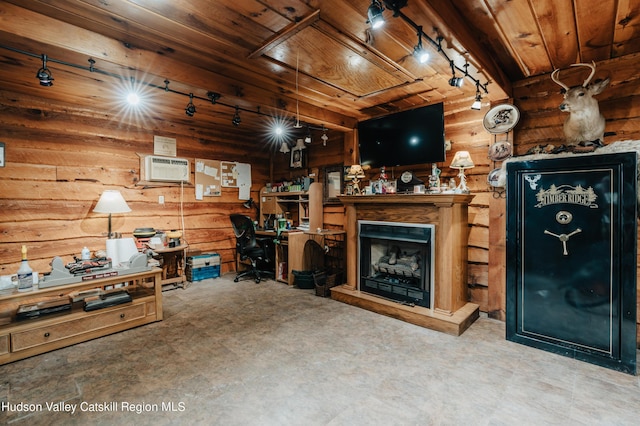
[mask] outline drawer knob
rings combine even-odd
[[[123,313],[121,313],[120,316],[121,319],[124,319],[125,318],[125,314]]]
[[[50,337],[50,333],[49,332],[45,332],[44,335],[45,339],[46,338]]]

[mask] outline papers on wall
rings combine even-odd
[[[244,163],[236,163],[237,177],[237,182],[239,190],[239,200],[247,200],[250,198],[251,180],[251,165]]]
[[[223,187],[237,187],[238,185],[237,179],[238,177],[237,163],[233,162],[229,162],[221,161],[220,164],[221,168],[222,184]]]
[[[214,160],[196,159],[195,166],[195,178],[196,200],[202,200],[204,196],[221,196],[222,181],[220,161]]]
[[[172,138],[154,135],[154,155],[169,156],[176,157],[177,153],[176,149],[177,147],[177,143],[175,138]]]
[[[214,160],[195,159],[195,199],[200,200],[207,196],[222,196],[222,187],[227,187],[238,188],[239,192],[238,199],[247,201],[250,197],[250,191],[252,182],[251,177],[251,165],[247,163],[230,162]]]

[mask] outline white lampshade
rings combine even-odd
[[[93,211],[96,213],[108,213],[108,229],[107,238],[113,238],[115,234],[112,232],[111,213],[123,213],[130,212],[131,210],[124,199],[121,193],[117,190],[104,190]]]
[[[297,142],[294,148],[297,149],[306,149],[306,147],[302,138],[298,139],[297,138]]]
[[[353,179],[357,179],[364,178],[365,176],[364,171],[362,166],[358,164],[350,166],[350,167],[348,171],[347,178]]]
[[[289,153],[290,151],[289,147],[287,143],[283,141],[280,148],[279,152],[284,153]]]
[[[466,169],[475,167],[473,160],[472,160],[468,151],[457,151],[451,163],[450,167],[456,169]]]
[[[93,212],[98,213],[123,213],[130,212],[131,210],[124,199],[120,191],[116,190],[105,190],[102,194],[95,207]]]

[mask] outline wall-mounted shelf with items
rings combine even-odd
[[[312,183],[307,192],[302,191],[298,192],[269,192],[266,187],[262,188],[260,194],[260,210],[259,227],[263,229],[273,229],[277,228],[277,219],[280,218],[291,220],[291,227],[307,230],[311,229],[322,228],[323,220],[323,188],[321,183]]]

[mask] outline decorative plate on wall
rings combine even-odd
[[[501,168],[496,168],[489,172],[487,179],[488,185],[492,186],[493,187],[502,187],[503,185],[502,186],[500,182],[501,172]]]
[[[493,134],[506,133],[513,129],[518,122],[520,113],[518,109],[513,105],[509,104],[501,104],[490,109],[484,117],[483,122],[484,127],[488,132]]]
[[[505,141],[499,141],[492,144],[489,148],[488,158],[493,161],[502,161],[508,158],[512,155],[512,146],[508,141],[504,140]]]

